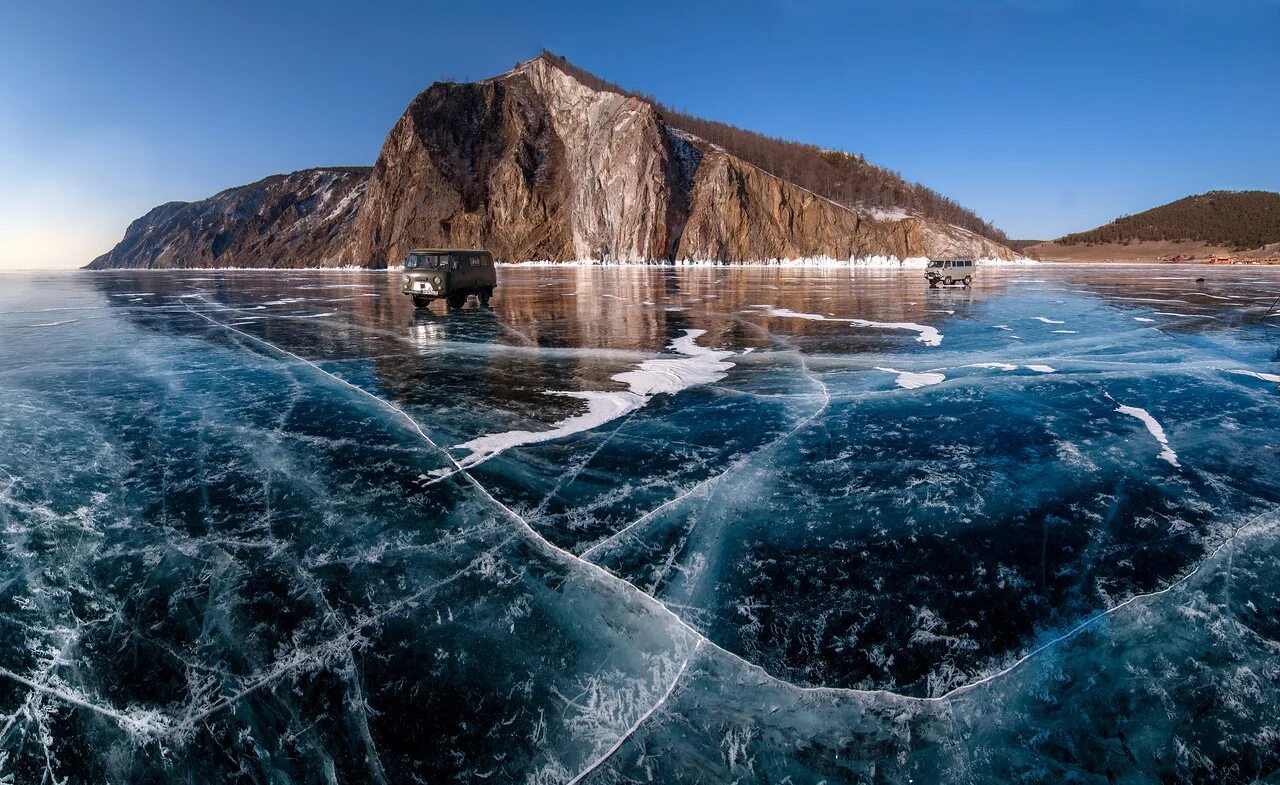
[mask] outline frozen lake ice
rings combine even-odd
[[[1280,425],[1280,269],[1039,266],[987,268],[973,289],[927,289],[920,271],[769,268],[504,268],[493,309],[415,311],[389,272],[225,271],[3,274],[0,290],[0,782],[968,782],[1257,782],[1280,770]]]

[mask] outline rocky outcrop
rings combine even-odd
[[[539,58],[502,77],[474,84],[437,83],[418,96],[391,131],[378,158],[358,220],[357,254],[373,264],[395,263],[414,246],[449,245],[487,247],[503,260],[612,258],[621,262],[668,259],[672,246],[670,204],[675,173],[662,122],[655,109],[642,101],[613,93],[591,90]]]
[[[958,227],[916,216],[888,220],[838,204],[770,174],[697,137],[669,126],[654,105],[635,97],[589,88],[557,66],[553,57],[540,56],[499,77],[479,83],[437,83],[418,96],[391,131],[378,158],[357,223],[356,260],[378,266],[397,263],[410,247],[440,245],[484,246],[507,261],[597,259],[636,261],[676,259],[739,261],[805,257],[944,256],[1015,257],[1010,249]]]
[[[354,219],[368,181],[369,168],[315,168],[272,177],[226,190],[204,200],[193,202],[170,202],[155,208],[129,226],[122,241],[109,252],[90,262],[88,269],[143,268],[284,267],[334,266],[350,255]]]
[[[367,179],[363,170],[309,170],[233,189],[201,202],[160,206],[130,227],[123,242],[91,267],[392,265],[398,263],[410,248],[428,246],[484,247],[503,261],[602,259],[623,262],[674,260],[745,261],[809,257],[926,256],[1015,257],[1011,250],[971,232],[933,219],[860,210],[841,205],[771,174],[691,134],[671,126],[652,103],[611,90],[590,88],[545,54],[493,79],[471,83],[436,83],[417,96],[391,130]]]

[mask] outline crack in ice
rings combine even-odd
[[[644,713],[635,723],[626,730],[604,754],[585,768],[565,785],[576,785],[611,758],[639,729],[655,712],[663,706],[673,693],[687,669],[690,662],[697,656],[707,639],[703,637],[698,639],[692,651],[684,661],[670,684],[666,690],[649,710]]]

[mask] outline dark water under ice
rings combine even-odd
[[[1280,777],[1280,394],[1280,269],[1038,266],[986,269],[974,289],[926,289],[919,270],[505,268],[493,309],[414,311],[389,272],[132,272],[0,275],[0,782],[587,782],[1250,782]]]

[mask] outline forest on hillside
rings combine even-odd
[[[1112,222],[1089,231],[1069,234],[1055,241],[1063,245],[1188,240],[1245,250],[1280,241],[1280,194],[1262,191],[1214,191],[1178,200],[1134,215],[1123,216]]]
[[[1001,230],[953,200],[919,183],[909,183],[897,173],[869,163],[860,155],[842,151],[826,150],[813,145],[768,136],[724,123],[696,117],[676,110],[659,102],[653,95],[634,92],[602,79],[570,63],[563,57],[545,51],[539,55],[593,89],[618,93],[642,100],[654,106],[671,126],[695,135],[768,172],[848,207],[898,209],[951,223],[1002,243],[1009,239]]]

